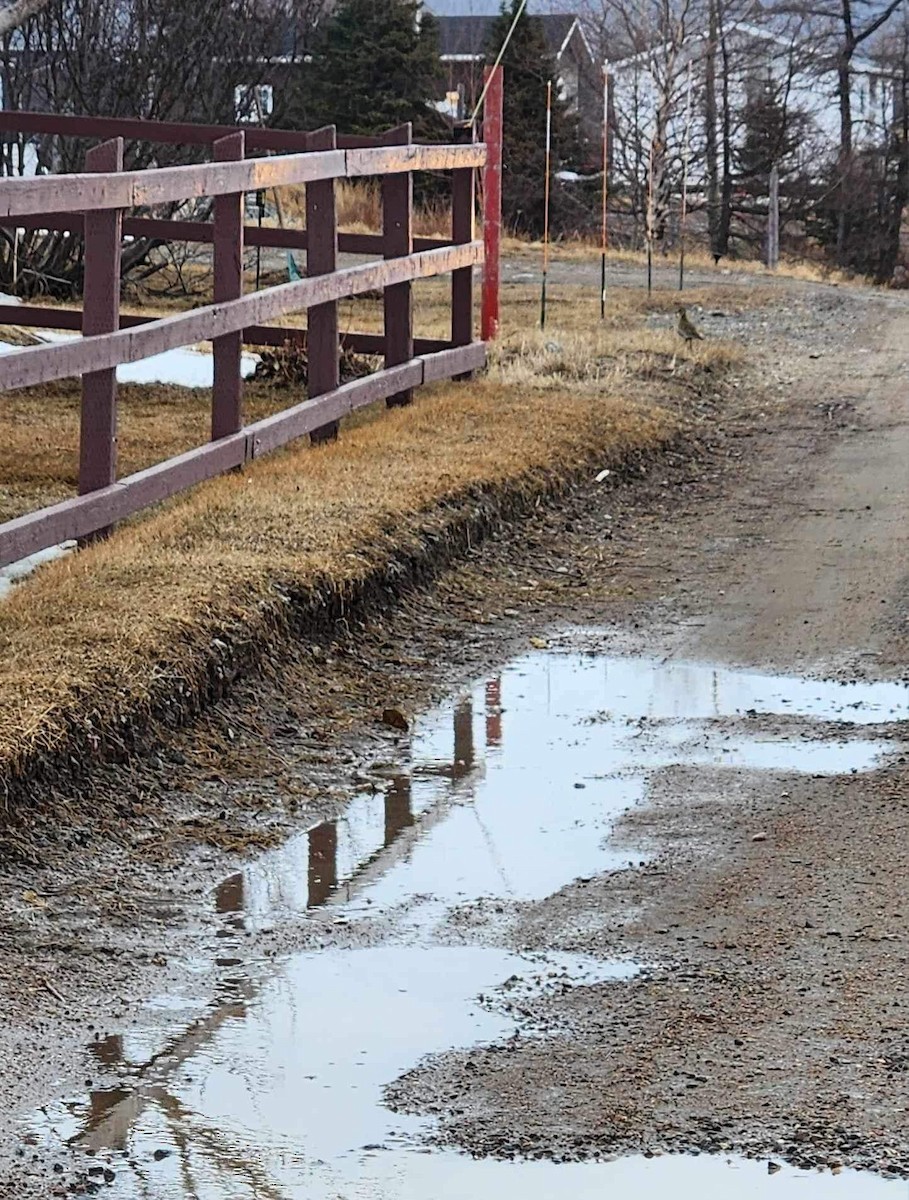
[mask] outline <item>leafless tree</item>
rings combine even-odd
[[[836,0],[828,4],[816,4],[809,0],[795,4],[785,0],[781,6],[784,11],[797,11],[809,16],[819,23],[817,32],[828,39],[835,64],[840,128],[837,161],[839,208],[837,224],[836,251],[837,261],[844,264],[850,224],[849,197],[854,188],[851,179],[854,163],[854,129],[852,99],[852,75],[853,61],[858,51],[872,40],[904,5],[904,0]]]
[[[45,7],[49,0],[12,0],[12,2],[0,8],[0,36],[20,26],[29,18]]]
[[[876,282],[887,283],[893,280],[899,264],[903,223],[909,201],[909,15],[904,8],[898,26],[883,43],[879,49],[879,61],[890,77],[894,91],[894,105],[886,141],[887,157],[891,166],[889,183],[882,206],[882,227],[881,248],[876,269]]]
[[[274,0],[77,0],[50,0],[16,29],[0,35],[0,80],[6,107],[95,115],[218,123],[237,119],[235,89],[250,97],[281,49],[277,40],[284,32],[274,17]],[[0,233],[0,285],[17,284],[21,290],[63,290],[81,281],[82,239],[36,231],[16,237],[11,230]],[[31,139],[6,135],[2,144],[2,174],[81,170],[87,143],[77,139],[54,137]],[[200,158],[201,149],[129,142],[126,155],[127,170]],[[152,246],[145,242],[132,245],[124,255],[125,272],[146,261]]]
[[[613,119],[617,125],[615,143],[629,186],[635,213],[643,212],[645,236],[650,243],[664,240],[667,228],[672,177],[680,162],[679,130],[672,126],[671,118],[684,107],[692,17],[697,0],[645,0],[634,7],[621,0],[604,0],[605,28],[614,30],[617,42],[628,51],[621,75],[632,82],[613,99]]]

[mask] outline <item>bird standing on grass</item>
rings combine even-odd
[[[678,324],[677,328],[679,336],[689,345],[695,340],[703,340],[703,336],[689,318],[685,306],[679,305],[677,309],[678,315]]]

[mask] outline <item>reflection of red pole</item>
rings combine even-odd
[[[485,688],[486,718],[486,739],[487,747],[500,747],[502,740],[501,702],[501,677],[487,681]]]
[[[486,87],[483,115],[483,139],[487,147],[487,161],[483,171],[483,223],[485,261],[483,278],[481,322],[481,337],[484,342],[494,339],[498,335],[500,307],[500,254],[502,210],[503,73],[503,67],[493,68],[487,67],[484,76]]]

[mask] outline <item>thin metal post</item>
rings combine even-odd
[[[769,181],[769,197],[767,239],[767,267],[773,271],[778,267],[779,258],[779,171],[775,164],[771,169]]]
[[[413,176],[410,171],[382,176],[383,253],[385,260],[407,256],[413,252]],[[385,368],[396,366],[413,358],[413,290],[410,281],[385,287],[383,296],[385,341]],[[388,145],[409,145],[412,140],[412,126],[408,123],[386,134],[384,140]],[[412,390],[406,390],[389,397],[386,402],[388,407],[404,406],[412,402]]]
[[[647,194],[647,211],[645,227],[647,267],[647,290],[649,296],[652,291],[652,254],[655,216],[654,209],[654,194],[653,183],[654,161],[654,134],[650,140],[648,167]]]
[[[214,197],[214,276],[213,297],[215,304],[238,299],[243,293],[244,218],[244,197],[242,193]],[[238,332],[221,336],[213,341],[214,371],[211,431],[212,441],[238,432],[242,426],[242,334]],[[214,142],[213,159],[219,162],[242,160],[245,156],[245,136],[241,131]]]
[[[608,226],[607,219],[609,154],[608,145],[609,81],[608,61],[603,62],[603,102],[602,125],[602,199],[601,226],[601,273],[600,312],[601,320],[605,319],[606,307],[606,259],[608,244]]]
[[[692,99],[692,78],[691,65],[689,62],[687,77],[687,89],[684,134],[680,222],[679,291],[684,290],[684,279],[687,213],[688,185],[690,150],[691,103]]]
[[[483,173],[483,218],[484,260],[481,317],[481,337],[484,342],[492,341],[498,334],[500,315],[500,256],[502,213],[502,174],[504,77],[502,65],[485,70],[485,95],[483,111],[483,138],[487,148],[487,158]]]
[[[85,257],[82,333],[86,337],[112,332],[119,328],[119,317],[122,217],[121,209],[86,213],[84,220]],[[83,374],[80,437],[79,495],[108,486],[116,481],[117,465],[117,388],[115,367]],[[123,169],[123,139],[118,137],[89,150],[86,155],[85,170],[90,173],[118,172]],[[109,530],[101,529],[92,537],[103,536]]]
[[[305,184],[305,197],[307,238],[306,265],[308,276],[331,274],[337,269],[338,246],[335,183],[330,179]],[[336,389],[340,382],[338,302],[332,301],[309,308],[307,317],[308,397],[312,399]],[[328,150],[336,148],[337,137],[335,127],[331,126],[311,133],[308,145],[311,150]],[[311,441],[316,444],[337,438],[339,425],[336,420],[310,433]]]
[[[541,330],[545,329],[546,315],[546,297],[549,255],[550,192],[551,160],[551,126],[552,104],[552,81],[547,80],[545,147],[544,212],[543,247],[543,265],[541,287],[541,307],[540,324]]]

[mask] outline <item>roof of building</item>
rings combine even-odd
[[[439,28],[440,50],[442,58],[480,58],[486,54],[495,17],[490,15],[457,15],[435,17]],[[576,26],[580,29],[578,15],[570,13],[537,14],[533,19],[541,22],[550,52],[557,57],[562,53]]]

